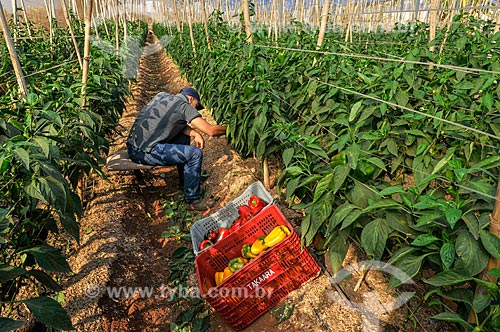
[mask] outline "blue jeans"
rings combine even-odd
[[[188,135],[181,134],[175,139],[175,143],[163,143],[155,145],[149,153],[143,152],[128,144],[127,145],[129,157],[134,162],[143,164],[159,166],[170,166],[177,165],[181,183],[184,182],[183,186],[184,198],[188,203],[201,197],[200,188],[201,172],[203,157],[202,151],[198,148],[190,145],[190,139]]]

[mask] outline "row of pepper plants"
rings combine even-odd
[[[11,26],[17,37],[15,45],[30,93],[24,101],[20,96],[12,66],[4,51],[0,62],[0,115],[0,331],[6,331],[20,328],[26,322],[16,319],[18,305],[25,305],[36,319],[51,328],[66,330],[73,329],[70,317],[57,300],[62,289],[61,280],[71,272],[64,250],[79,242],[79,226],[78,219],[82,214],[82,203],[76,192],[78,178],[93,171],[102,174],[100,166],[109,146],[107,139],[114,131],[124,107],[125,99],[129,94],[129,83],[124,74],[123,58],[101,47],[93,46],[87,88],[87,106],[82,108],[82,76],[74,47],[67,28],[55,26],[52,46],[47,37],[47,32],[42,26],[32,34],[40,38],[28,39],[25,27]],[[129,32],[145,39],[147,23],[129,23]],[[75,20],[73,26],[81,50],[83,50],[83,24]],[[29,289],[29,297],[19,291],[25,287]],[[5,49],[5,45],[0,43],[0,49]]]
[[[191,46],[188,27],[184,27],[165,47],[185,75],[201,93],[204,101],[218,122],[229,124],[228,140],[243,157],[277,157],[283,167],[277,184],[286,191],[286,199],[292,207],[306,212],[301,224],[304,245],[314,244],[323,250],[335,271],[340,270],[350,243],[358,243],[370,259],[385,261],[406,273],[406,278],[390,278],[390,288],[399,287],[410,279],[424,281],[430,291],[425,297],[436,309],[435,319],[450,321],[466,331],[497,331],[500,327],[500,311],[496,301],[500,300],[499,285],[479,278],[490,257],[500,259],[500,239],[488,231],[489,217],[495,202],[495,189],[499,179],[500,93],[499,32],[494,33],[495,23],[463,15],[456,16],[449,28],[438,31],[436,39],[429,43],[429,26],[420,22],[397,26],[394,32],[366,32],[355,35],[352,43],[345,43],[343,33],[328,32],[320,53],[299,51],[316,49],[317,30],[295,22],[276,40],[269,39],[267,27],[254,28],[253,44],[247,43],[243,29],[230,27],[222,21],[220,12],[213,12],[209,21],[210,49],[202,25],[193,26],[196,55]],[[168,34],[168,28],[157,23],[153,29],[159,37]],[[444,304],[451,299],[459,308],[451,313]],[[431,270],[435,274],[428,279],[422,276],[423,270]],[[476,284],[484,287],[486,292],[475,293]],[[477,323],[471,323],[468,318],[471,311]],[[452,123],[478,129],[467,130]],[[500,271],[492,269],[491,274],[498,277]],[[458,69],[440,65],[463,67]],[[426,63],[437,64],[431,68]]]

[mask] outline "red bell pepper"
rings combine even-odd
[[[258,197],[254,195],[249,198],[248,205],[250,208],[252,214],[254,215],[256,214],[266,206],[266,203],[264,202]]]
[[[225,228],[219,228],[218,232],[217,241],[217,242],[223,239],[228,236],[230,232],[229,229]]]
[[[204,240],[200,243],[199,247],[200,251],[202,251],[214,244],[210,241],[208,240]]]
[[[241,216],[240,218],[239,218],[233,222],[233,223],[229,229],[229,232],[232,233],[238,229],[241,226],[242,220]]]
[[[250,206],[246,205],[243,205],[238,207],[238,213],[241,219],[246,221],[252,218],[253,214]]]
[[[215,242],[217,238],[217,232],[212,229],[210,229],[207,234],[206,237],[206,239],[212,242]]]

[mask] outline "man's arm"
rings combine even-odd
[[[202,136],[195,130],[191,128],[188,126],[186,126],[183,131],[184,134],[189,136],[193,138],[194,140],[195,146],[196,146],[201,149],[205,148],[204,147],[204,140]]]
[[[194,128],[212,137],[221,136],[226,134],[227,126],[213,125],[209,123],[204,119],[201,117],[197,117],[190,122],[190,125]]]

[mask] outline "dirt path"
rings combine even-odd
[[[143,182],[139,181],[132,172],[107,172],[108,182],[96,176],[90,179],[86,195],[87,205],[81,223],[81,245],[69,261],[75,274],[66,284],[66,304],[78,331],[149,332],[170,331],[170,323],[193,304],[192,300],[172,300],[169,296],[168,279],[172,272],[172,254],[177,248],[190,245],[190,241],[161,238],[161,233],[185,222],[185,215],[167,219],[162,203],[171,198],[173,202],[182,197],[178,185],[176,168],[160,168],[144,174]],[[330,280],[328,273],[324,271],[319,277],[285,298],[276,308],[295,308],[289,319],[277,325],[278,314],[266,313],[244,331],[363,331],[362,319],[367,317],[341,303],[339,296],[347,296],[352,302],[363,303],[367,299],[363,294],[377,294],[381,303],[389,303],[397,293],[385,291],[386,278],[377,271],[369,272],[359,285],[359,290],[353,291],[361,275],[355,272],[352,279],[343,280],[341,293]],[[203,185],[207,194],[219,200],[212,213],[236,197],[253,182],[262,179],[259,161],[252,159],[242,160],[227,144],[224,138],[207,138],[204,153],[204,169],[211,175]],[[112,143],[112,152],[125,149],[125,138],[138,111],[159,91],[175,93],[188,84],[180,75],[179,71],[158,44],[152,43],[146,46],[140,65],[137,81],[132,90],[133,95],[121,120],[121,135],[117,135]],[[383,331],[447,331],[439,324],[429,322],[430,312],[419,307],[415,315],[409,310],[419,304],[411,301],[399,308],[381,316],[380,325]],[[201,302],[206,310],[210,324],[209,331],[233,331],[210,306]],[[345,262],[346,266],[355,264],[361,256],[352,246]],[[300,219],[291,211],[283,207],[284,214],[299,228]],[[196,279],[193,273],[188,277],[188,286],[195,289]],[[131,296],[111,294],[125,289],[132,290]],[[375,331],[378,325],[372,322],[369,331]],[[133,292],[135,287],[141,288],[146,293]],[[276,199],[277,194],[271,191]]]

